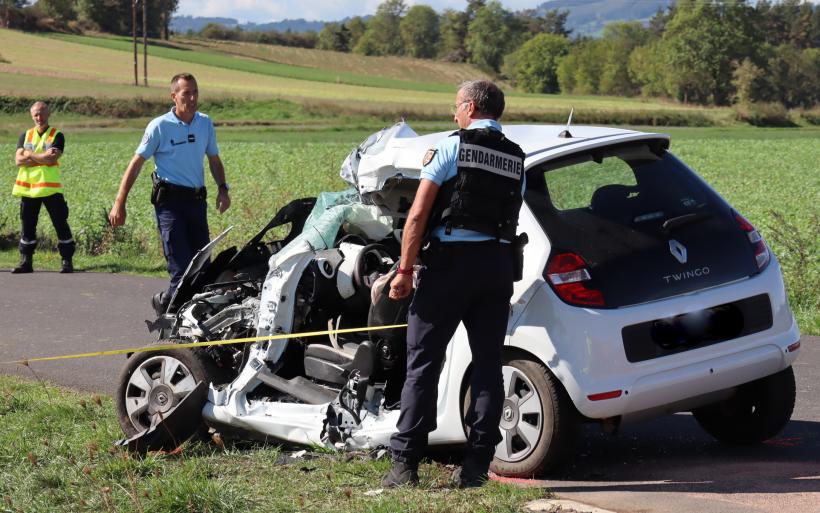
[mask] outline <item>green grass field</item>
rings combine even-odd
[[[380,476],[388,469],[388,459],[375,460],[367,453],[341,454],[315,450],[297,459],[276,445],[186,443],[179,455],[152,454],[140,459],[112,446],[113,441],[122,437],[111,398],[77,393],[43,384],[0,375],[0,511],[35,513],[125,512],[178,513],[289,512],[309,511],[318,512],[360,511],[365,512],[518,512],[528,501],[550,496],[545,489],[519,487],[492,482],[478,490],[453,490],[447,484],[452,468],[437,462],[421,465],[421,488],[391,490],[367,495],[368,491],[378,489]]]
[[[421,82],[404,79],[386,78],[376,74],[360,74],[343,71],[343,67],[331,70],[292,63],[288,64],[275,61],[274,56],[258,51],[265,45],[246,45],[226,46],[194,45],[190,43],[171,46],[150,45],[149,55],[182,63],[197,64],[278,77],[298,79],[310,81],[416,91],[448,92],[452,89],[451,85],[434,80]],[[133,52],[133,42],[127,37],[97,37],[62,34],[51,34],[50,37],[63,41],[89,45],[94,47],[111,49],[129,53]],[[324,55],[325,60],[330,56]]]

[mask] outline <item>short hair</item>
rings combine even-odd
[[[31,111],[32,110],[39,105],[43,106],[47,112],[50,112],[50,109],[47,103],[43,101],[35,101],[31,106],[29,110]]]
[[[171,80],[171,92],[175,92],[177,88],[177,82],[181,79],[188,81],[196,81],[195,77],[190,73],[180,73],[173,76]]]
[[[500,118],[505,108],[505,103],[504,94],[499,87],[490,81],[486,80],[474,80],[463,82],[458,89],[463,92],[463,99],[474,103],[476,110],[480,113],[491,117],[496,120]]]

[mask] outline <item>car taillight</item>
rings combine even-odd
[[[588,306],[605,306],[603,295],[601,291],[587,286],[591,279],[590,273],[584,260],[578,255],[574,253],[559,253],[552,256],[547,265],[545,276],[555,291],[561,299],[570,304]]]
[[[739,213],[732,211],[733,215],[740,229],[745,232],[754,252],[754,256],[758,270],[763,270],[768,264],[770,260],[770,255],[769,250],[762,237],[752,224]]]

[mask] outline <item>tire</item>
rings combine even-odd
[[[722,443],[729,445],[746,445],[757,444],[775,436],[783,429],[790,419],[793,411],[796,394],[795,380],[792,368],[789,367],[777,373],[740,386],[735,396],[723,401],[697,409],[692,412],[696,420],[705,431]]]
[[[507,358],[502,369],[505,397],[500,425],[502,440],[497,448],[489,470],[500,476],[528,478],[559,467],[574,447],[580,424],[580,417],[571,400],[561,384],[544,365],[531,359]],[[471,393],[468,386],[463,402],[464,412],[468,411]]]
[[[227,376],[201,348],[193,349],[177,349],[135,353],[127,361],[119,376],[115,402],[119,422],[125,434],[129,438],[145,430],[158,420],[161,414],[166,414],[177,404],[201,381],[219,383],[226,381]],[[170,339],[157,341],[156,346],[177,343],[182,341]],[[171,371],[170,379],[161,379],[161,375],[166,375]]]

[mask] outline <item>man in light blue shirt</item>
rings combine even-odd
[[[413,290],[413,269],[430,226],[431,242],[420,258],[424,265],[419,272],[418,286],[408,311],[406,379],[401,394],[401,409],[396,432],[390,437],[393,467],[382,479],[382,486],[391,487],[417,484],[419,462],[427,446],[428,434],[436,428],[437,385],[447,346],[460,323],[465,326],[473,359],[470,387],[470,402],[464,419],[469,431],[466,454],[461,468],[454,473],[453,484],[457,487],[480,487],[487,479],[495,447],[502,439],[499,427],[504,396],[502,381],[503,348],[516,269],[513,249],[519,247],[516,231],[524,184],[524,154],[520,147],[505,137],[498,122],[505,105],[503,92],[489,81],[470,81],[459,87],[453,111],[459,131],[441,141],[424,155],[418,188],[403,229],[399,267],[390,285],[389,298],[396,300],[406,298]]]
[[[124,173],[116,199],[109,215],[109,221],[113,227],[124,225],[126,218],[126,203],[127,197],[146,160],[154,157],[156,169],[152,176],[154,183],[152,197],[169,273],[171,278],[168,290],[154,296],[152,303],[158,314],[165,312],[182,276],[195,253],[209,242],[203,160],[206,155],[211,173],[217,186],[216,207],[221,214],[230,206],[229,189],[220,157],[213,124],[208,116],[198,112],[198,85],[193,75],[182,73],[171,79],[171,97],[175,105],[170,112],[151,121],[147,127],[141,142]]]

